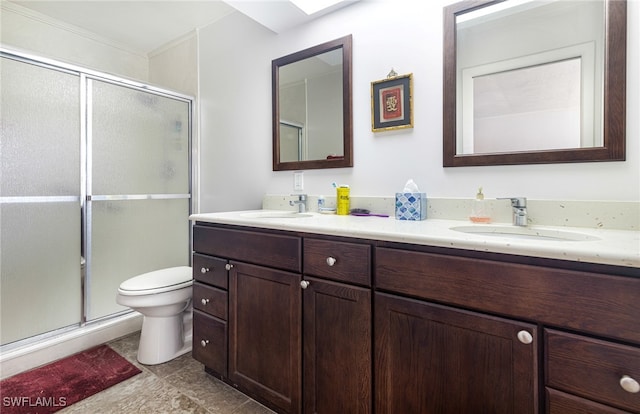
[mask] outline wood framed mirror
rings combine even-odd
[[[570,1],[467,0],[444,7],[443,126],[443,163],[444,167],[610,161],[625,161],[626,99],[626,0]]]
[[[353,167],[352,86],[352,36],[348,35],[277,59],[272,61],[272,105],[273,171]]]

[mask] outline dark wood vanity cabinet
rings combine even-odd
[[[301,320],[301,309],[300,274],[271,268],[232,261],[230,277],[229,330],[229,381],[235,386],[272,408],[284,413],[299,413],[301,404]]]
[[[460,252],[460,256],[432,253],[432,249],[386,243],[385,247],[376,248],[375,274],[377,293],[375,299],[375,373],[376,413],[395,412],[398,406],[406,407],[405,412],[551,413],[556,414],[585,413],[640,413],[640,393],[625,391],[620,382],[624,376],[627,382],[640,380],[640,280],[637,269],[582,265],[546,260],[500,256]],[[399,384],[389,379],[399,377],[403,367],[408,367],[419,366]]]
[[[512,321],[378,292],[375,296],[375,329],[376,413],[537,413],[537,331],[535,325]]]
[[[222,257],[228,266],[228,313],[224,337],[228,344],[227,358],[228,368],[221,378],[279,413],[372,413],[371,333],[371,244],[347,243],[304,237],[291,233],[245,230],[223,226],[195,225],[194,230],[194,271],[197,275],[196,260]],[[209,364],[217,364],[217,353],[194,342],[194,357],[205,364],[206,371],[216,374],[222,370]],[[194,326],[194,338],[199,338],[215,327],[219,320],[199,317]],[[194,313],[201,314],[196,303],[199,299],[194,291]]]
[[[194,228],[194,357],[204,363],[206,369],[279,413],[459,413],[640,414],[640,392],[634,392],[640,373],[640,272],[636,269],[350,238],[199,223]]]
[[[631,382],[640,378],[640,348],[559,331],[548,328],[545,332],[545,344],[546,358],[545,381],[547,385],[547,404],[549,413],[577,413],[581,412],[598,413],[623,412],[640,413],[640,386],[634,393],[624,388],[633,388],[632,383],[623,387],[623,380]]]
[[[372,412],[372,374],[371,245],[363,243],[355,243],[309,237],[303,239],[303,332],[304,366],[303,379],[304,413],[337,413],[368,414]]]
[[[438,295],[439,287],[430,282],[431,277],[438,277],[433,255],[380,248],[376,252],[376,285],[380,292],[376,293],[374,302],[375,316],[375,371],[376,413],[390,414],[399,412],[424,413],[514,413],[531,414],[538,413],[538,330],[536,325],[426,301],[430,295]],[[446,294],[464,295],[463,289],[456,284],[446,287]],[[443,272],[454,273],[462,268],[453,266],[441,268]]]
[[[227,311],[228,307],[227,276],[228,262],[224,259],[197,254],[193,254],[192,264],[194,280],[193,289],[193,343],[192,354],[195,359],[203,363],[212,375],[222,378],[227,377]]]
[[[194,262],[194,274],[198,274],[196,263],[203,258],[221,260],[225,263],[228,292],[228,299],[225,304],[225,331],[223,337],[220,329],[216,341],[224,342],[224,346],[208,349],[194,341],[194,357],[203,363],[208,373],[221,374],[222,379],[275,410],[285,413],[299,413],[301,408],[301,288],[301,240],[298,236],[273,232],[262,232],[218,226],[196,225],[193,230]],[[214,330],[218,320],[200,318],[194,322],[194,339],[198,339],[209,330]],[[224,360],[225,371],[211,365],[218,363],[218,356]],[[194,291],[194,314],[198,311],[199,304]],[[217,355],[223,348],[225,354]]]

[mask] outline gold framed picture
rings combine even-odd
[[[383,80],[375,81],[371,83],[371,87],[372,131],[374,132],[394,130],[413,127],[413,107],[412,96],[413,78],[411,73],[406,75],[391,76]]]

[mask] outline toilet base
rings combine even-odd
[[[179,356],[190,352],[192,348],[192,343],[191,312],[188,311],[171,317],[154,317],[144,316],[139,346],[137,356],[138,362],[145,365],[155,365],[167,362]],[[172,335],[167,335],[167,333],[175,333]],[[175,335],[176,331],[181,335]]]

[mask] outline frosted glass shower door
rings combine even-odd
[[[1,345],[73,325],[77,326],[81,321],[81,164],[80,81],[78,75],[3,57],[0,66],[1,113],[0,166],[0,319]]]
[[[121,282],[136,275],[162,268],[189,264],[190,247],[190,229],[188,218],[190,211],[190,159],[189,130],[190,102],[98,80],[90,80],[88,85],[90,106],[88,124],[88,154],[90,169],[88,183],[89,266],[87,315],[88,321],[127,309],[116,304],[115,295]]]

